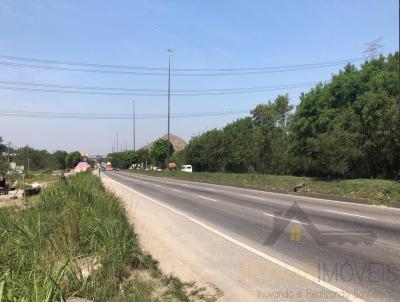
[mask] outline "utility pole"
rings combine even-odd
[[[167,140],[168,140],[167,153],[167,170],[170,159],[170,73],[171,57],[172,49],[167,49],[168,53],[168,119]]]
[[[135,134],[136,127],[135,126],[135,118],[136,120],[135,111],[135,100],[132,100],[132,124],[133,140],[133,150],[136,151]]]
[[[29,174],[30,170],[30,166],[29,151],[29,147],[28,145],[27,152],[27,171]]]
[[[8,160],[8,164],[7,171],[9,169],[10,163],[10,153],[11,143],[9,140],[8,147],[8,158],[7,156]]]
[[[118,132],[117,130],[116,144],[116,153],[117,151],[118,153],[119,147]]]

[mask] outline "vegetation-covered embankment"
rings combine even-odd
[[[331,180],[322,180],[317,178],[307,177],[286,176],[242,173],[200,172],[187,173],[181,172],[158,172],[138,170],[128,170],[137,173],[142,173],[154,176],[173,177],[178,179],[211,183],[228,185],[266,190],[277,190],[287,192],[293,192],[294,186],[300,183],[306,184],[302,191],[308,192],[358,198],[368,198],[372,204],[381,204],[391,206],[400,207],[400,183],[395,181],[374,179],[353,179]]]
[[[188,301],[188,297],[184,291],[184,285],[176,278],[164,276],[157,267],[157,263],[140,249],[137,238],[126,218],[124,210],[116,197],[110,193],[106,192],[98,178],[88,173],[79,173],[44,190],[41,195],[41,201],[35,205],[22,210],[15,208],[0,209],[0,301],[62,301],[72,296],[81,297],[97,301],[152,301],[156,300]]]

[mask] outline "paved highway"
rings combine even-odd
[[[205,227],[253,253],[255,257],[261,257],[299,275],[303,274],[304,280],[311,281],[331,290],[343,290],[348,300],[357,301],[400,301],[400,210],[380,207],[325,200],[246,189],[148,176],[120,171],[122,172],[107,172],[108,176],[120,183],[192,218]]]

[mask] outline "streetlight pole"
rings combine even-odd
[[[30,166],[29,151],[29,146],[27,146],[27,168],[28,174],[30,171]]]
[[[167,170],[170,159],[170,73],[171,57],[172,49],[167,49],[168,53],[168,119],[168,123],[167,136],[168,140],[167,153]]]
[[[135,118],[136,120],[135,113],[135,100],[132,100],[132,123],[133,139],[133,150],[136,151],[135,134],[136,127],[135,126]]]

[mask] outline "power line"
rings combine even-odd
[[[234,90],[219,90],[212,91],[212,90],[201,92],[185,92],[171,93],[172,96],[207,96],[230,95],[246,94],[253,93],[270,91],[283,90],[302,88],[313,86],[321,82],[309,82],[305,83],[301,83],[281,85],[267,86],[252,89]],[[100,91],[95,88],[95,91],[77,90],[49,89],[30,87],[24,84],[5,85],[0,85],[0,89],[7,90],[20,91],[43,92],[55,93],[70,94],[102,95],[109,96],[132,96],[133,92],[118,92]],[[134,92],[135,96],[167,96],[167,93],[149,93],[145,92],[141,93]],[[48,87],[52,87],[49,84]]]
[[[363,60],[363,58],[353,58],[353,59],[316,63],[292,65],[289,65],[266,67],[236,68],[204,69],[177,69],[173,70],[172,76],[197,77],[227,76],[244,75],[250,75],[274,73],[308,70],[330,67]],[[70,62],[68,63],[57,62],[52,64],[62,64],[70,66],[76,66],[95,67],[95,69],[86,68],[64,67],[58,66],[40,65],[12,62],[0,61],[0,65],[14,67],[24,67],[51,70],[72,71],[96,73],[130,75],[159,76],[167,76],[165,69],[148,67],[131,67],[125,66],[124,70],[109,70],[97,69],[101,66],[112,66],[110,65],[77,63]],[[165,72],[155,72],[161,70]],[[202,73],[195,73],[195,71],[200,72]],[[138,70],[146,70],[144,71],[136,71]],[[137,68],[134,70],[130,69]]]
[[[26,82],[16,81],[0,80],[0,84],[11,85],[40,87],[51,88],[76,89],[100,91],[104,90],[109,91],[118,91],[141,92],[165,92],[165,89],[155,88],[135,88],[113,87],[88,86],[74,85],[53,84],[43,83]],[[313,85],[318,82],[304,82],[302,83],[286,84],[282,84],[266,86],[236,87],[238,88],[222,88],[200,89],[174,89],[174,92],[223,92],[255,90],[261,89],[272,88],[278,88],[287,86],[298,85]]]
[[[42,65],[36,65],[20,63],[8,62],[0,61],[0,65],[8,66],[13,67],[25,67],[41,69],[53,70],[70,71],[88,72],[93,73],[117,74],[124,74],[145,75],[160,75],[165,76],[165,73],[149,72],[124,71],[120,71],[93,69],[73,68],[63,67],[50,66]]]
[[[117,113],[109,113],[105,114],[93,113],[80,113],[50,112],[34,111],[12,110],[4,110],[0,112],[0,116],[13,117],[47,118],[52,119],[91,119],[95,120],[99,119],[110,120],[118,120],[133,119],[133,114]],[[206,117],[221,116],[238,114],[249,113],[251,110],[232,110],[228,111],[203,112],[195,113],[179,113],[171,114],[171,118],[177,118],[175,119],[183,118]],[[155,114],[136,114],[134,119],[162,119],[167,118],[167,115]]]
[[[152,67],[133,66],[121,65],[100,64],[90,63],[75,62],[67,61],[63,61],[43,59],[24,57],[13,56],[5,55],[0,55],[1,60],[2,59],[13,60],[31,62],[42,63],[62,65],[80,66],[89,67],[109,68],[114,69],[129,69],[136,70],[134,69],[143,70],[157,70],[161,71],[163,70],[167,70],[166,68]]]
[[[91,67],[117,69],[144,70],[163,71],[167,72],[169,68],[163,67],[149,67],[139,66],[119,65],[105,64],[89,63],[66,61],[43,59],[24,57],[5,55],[0,55],[0,59],[15,60],[20,61],[51,64],[76,66]],[[192,72],[195,71],[253,71],[258,70],[281,69],[317,66],[321,65],[340,64],[346,63],[350,61],[359,61],[364,59],[362,58],[349,58],[351,59],[346,59],[331,61],[311,63],[301,64],[285,65],[275,66],[253,67],[229,68],[171,68],[171,71],[175,71],[179,72],[186,71]]]

